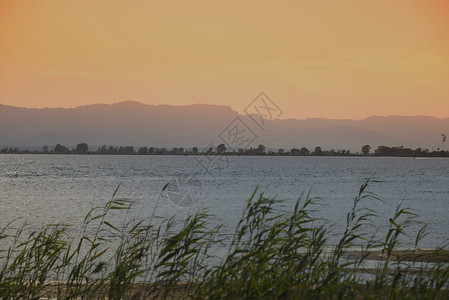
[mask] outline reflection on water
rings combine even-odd
[[[205,171],[192,156],[110,156],[84,155],[0,155],[0,225],[4,225],[16,217],[34,224],[53,222],[69,222],[75,225],[81,224],[83,217],[93,205],[102,205],[110,199],[115,189],[120,185],[117,196],[134,199],[136,203],[132,213],[138,218],[149,218],[154,212],[155,220],[174,215],[181,220],[188,214],[200,207],[208,207],[212,222],[224,224],[224,232],[231,233],[240,216],[246,200],[258,185],[267,197],[285,200],[283,209],[291,209],[300,194],[311,190],[311,196],[322,198],[316,216],[329,220],[336,232],[343,227],[345,217],[364,178],[375,176],[384,181],[371,184],[369,190],[377,194],[384,202],[366,199],[364,204],[380,213],[377,223],[386,225],[399,201],[405,198],[404,205],[416,210],[424,222],[430,223],[429,234],[424,241],[426,248],[441,245],[448,237],[449,217],[449,159],[430,159],[363,157],[233,157],[228,166],[215,175]],[[406,232],[412,240],[417,231],[417,227]],[[187,198],[180,195],[181,191],[194,191]],[[195,185],[189,186],[185,178],[194,178]],[[162,191],[167,182],[171,188]],[[173,182],[180,183],[178,187],[173,187]]]

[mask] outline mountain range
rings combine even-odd
[[[209,145],[219,145],[230,129],[234,128],[237,121],[255,136],[251,143],[241,144],[246,147],[257,147],[258,143],[273,149],[282,148],[287,149],[305,147],[312,149],[317,146],[327,150],[334,149],[344,149],[358,152],[363,145],[368,144],[375,148],[380,145],[435,149],[448,147],[442,142],[441,133],[449,133],[449,118],[438,118],[426,116],[374,116],[359,120],[311,118],[307,119],[263,119],[264,126],[258,126],[254,120],[262,120],[257,116],[242,115],[228,106],[198,104],[181,106],[161,105],[148,105],[133,101],[126,101],[113,104],[98,104],[68,108],[55,108],[33,109],[10,106],[0,104],[0,147],[36,148],[46,145],[50,147],[58,143],[70,147],[85,141],[91,146],[111,145],[118,146],[191,147],[195,146],[201,149]]]

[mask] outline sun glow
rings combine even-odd
[[[149,104],[168,104],[179,105],[197,103],[230,105],[240,112],[261,91],[267,92],[285,111],[284,117],[360,118],[372,115],[427,115],[449,117],[449,3],[443,0],[411,1],[287,1],[279,2],[233,1],[194,1],[173,3],[136,0],[126,2],[94,0],[70,1],[43,0],[39,1],[0,1],[0,103],[28,107],[71,107],[94,103],[110,103],[130,99]]]

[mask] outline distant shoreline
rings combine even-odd
[[[399,157],[420,159],[443,158],[449,158],[449,151],[446,151],[442,154],[435,154],[431,153],[427,155],[422,155],[418,156],[412,155],[382,155],[373,153],[367,154],[354,153],[344,154],[339,153],[329,154],[330,153],[322,154],[316,154],[312,153],[307,155],[303,154],[276,154],[278,153],[270,154],[241,154],[232,152],[222,153],[186,153],[182,154],[176,153],[157,154],[117,153],[113,154],[107,153],[90,152],[86,153],[78,153],[74,152],[60,153],[36,151],[20,150],[19,151],[7,152],[0,151],[0,155],[3,154],[28,155],[80,155],[91,156],[95,155],[104,156],[233,156],[264,157]]]
[[[161,147],[151,147],[143,146],[134,148],[134,146],[98,146],[97,151],[91,151],[87,143],[79,143],[72,149],[60,144],[56,144],[52,150],[47,146],[43,146],[41,151],[35,150],[21,149],[17,147],[6,147],[0,149],[0,153],[7,154],[74,154],[91,155],[95,154],[100,155],[179,155],[183,156],[196,155],[194,156],[202,155],[212,157],[219,156],[223,157],[230,156],[363,156],[368,157],[373,156],[402,157],[449,157],[449,151],[445,151],[438,148],[437,151],[419,148],[416,149],[406,148],[402,146],[378,146],[373,152],[369,151],[373,148],[369,144],[363,145],[360,152],[353,153],[349,150],[342,149],[336,150],[323,150],[320,146],[316,146],[312,151],[305,147],[286,149],[281,148],[277,149],[268,149],[261,143],[257,147],[243,148],[234,148],[228,149],[224,143],[214,146],[210,145],[201,149],[197,147],[186,148],[182,147],[175,147],[171,148]]]

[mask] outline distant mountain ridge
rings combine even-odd
[[[442,143],[440,134],[449,132],[449,118],[439,118],[424,116],[374,116],[359,120],[346,119],[342,120],[315,118],[299,120],[295,119],[283,119],[265,120],[266,125],[263,131],[247,116],[241,115],[229,106],[197,104],[180,106],[162,105],[149,105],[134,101],[125,101],[112,104],[97,104],[68,108],[55,108],[33,109],[10,106],[0,104],[0,147],[40,147],[44,145],[52,146],[58,143],[71,147],[81,142],[85,142],[92,146],[107,145],[122,145],[168,147],[205,147],[211,142],[215,145],[221,142],[219,135],[237,116],[250,127],[258,137],[252,146],[262,143],[268,148],[291,148],[320,146],[324,149],[344,149],[356,152],[365,144],[370,144],[374,149],[378,145],[432,148],[447,147],[447,143]]]

